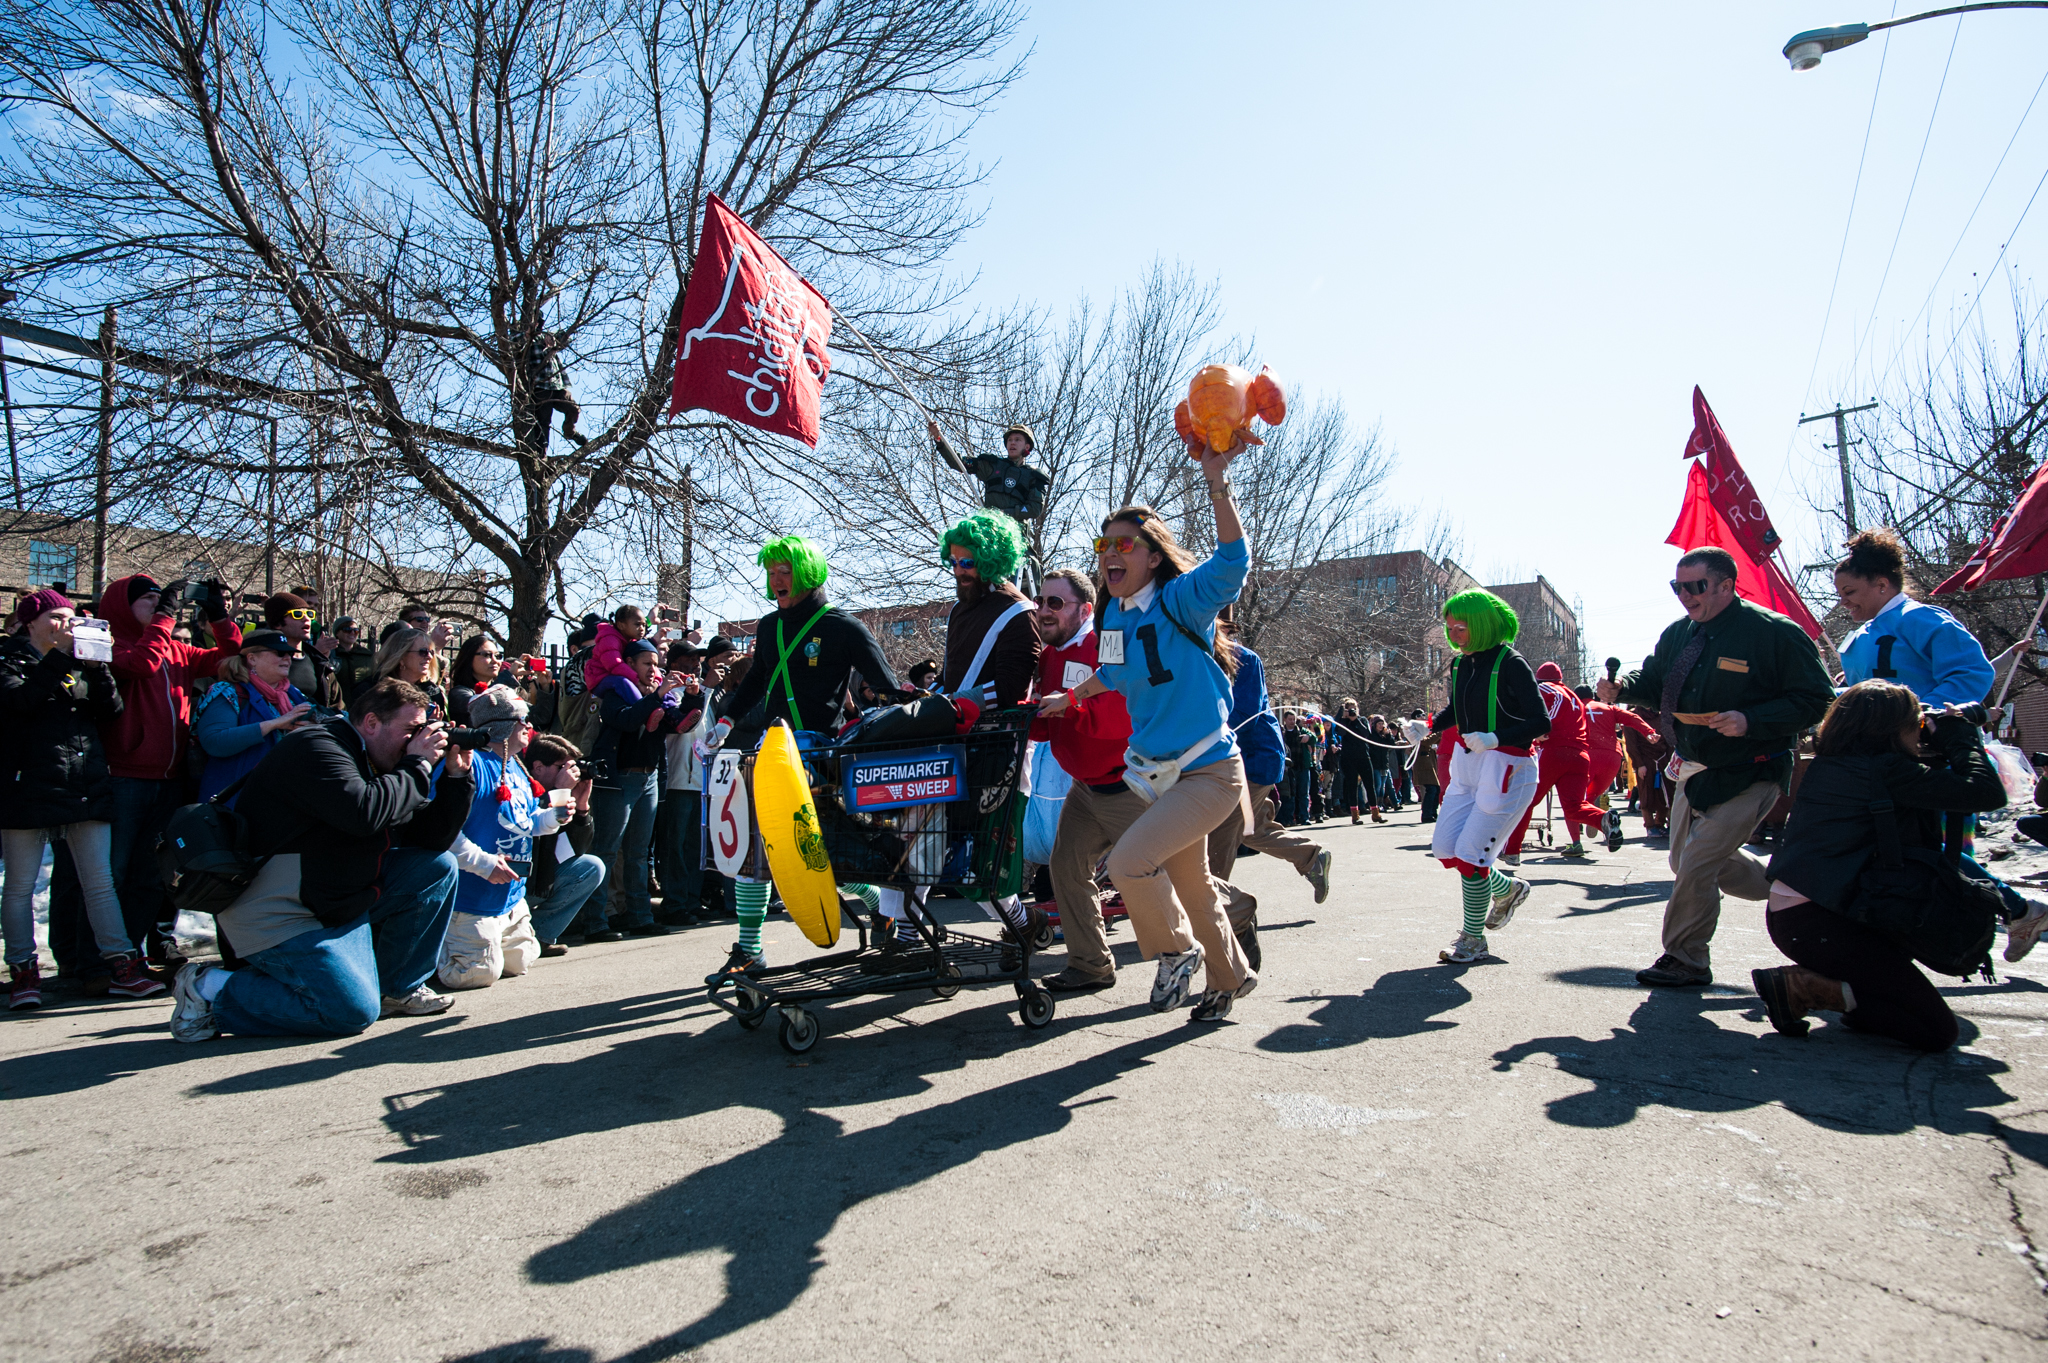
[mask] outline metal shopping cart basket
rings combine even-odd
[[[842,887],[862,883],[902,891],[919,941],[900,945],[891,941],[891,923],[842,889],[841,912],[857,932],[857,947],[746,975],[729,973],[710,982],[709,999],[750,1031],[780,1011],[782,1047],[797,1055],[812,1049],[821,1031],[810,1007],[832,999],[926,991],[950,999],[961,989],[1009,983],[1016,991],[1022,1023],[1037,1030],[1053,1021],[1054,998],[1028,974],[1033,943],[945,927],[924,909],[933,893],[987,902],[1018,892],[1025,778],[1024,759],[1032,708],[989,711],[965,734],[916,743],[860,741],[815,747],[803,755],[833,876]],[[751,754],[741,764],[751,789]]]

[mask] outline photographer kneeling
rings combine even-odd
[[[1952,708],[1929,715],[1925,729],[1918,697],[1905,686],[1873,680],[1853,685],[1836,698],[1821,723],[1814,762],[1807,771],[1767,875],[1771,881],[1765,924],[1772,940],[1796,965],[1751,972],[1774,1029],[1791,1036],[1805,1035],[1807,1011],[1839,1011],[1851,1029],[1883,1035],[1925,1051],[1943,1051],[1958,1038],[1957,1020],[1935,987],[1916,966],[1912,945],[1846,915],[1862,890],[1880,844],[1894,829],[1880,829],[1877,802],[1889,801],[1899,849],[1942,849],[1942,811],[1981,812],[2002,808],[2007,801],[2001,780],[1983,750],[1976,726]]]
[[[247,965],[235,972],[189,964],[176,977],[172,1036],[187,1043],[206,1040],[223,1030],[240,1035],[346,1036],[361,1032],[381,1016],[423,1016],[445,1011],[453,1000],[426,987],[454,907],[458,872],[450,848],[473,804],[470,753],[450,745],[445,728],[427,723],[428,699],[409,683],[386,678],[357,696],[348,715],[286,735],[252,773],[240,799],[251,849],[270,858],[247,890],[216,919]]]

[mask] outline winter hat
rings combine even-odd
[[[501,742],[509,738],[520,724],[527,720],[529,705],[511,688],[501,685],[492,685],[472,697],[468,706],[468,716],[471,726],[489,729],[493,742]]]
[[[705,643],[703,651],[706,658],[716,657],[733,652],[735,648],[733,641],[728,637],[722,634],[715,634]]]
[[[17,623],[26,625],[42,614],[52,610],[72,608],[73,603],[64,593],[54,588],[45,588],[26,595],[20,599],[17,609]]]
[[[1561,684],[1563,680],[1563,674],[1560,666],[1554,662],[1546,662],[1537,667],[1535,674],[1536,678],[1540,683],[1544,681]]]
[[[653,654],[659,651],[656,645],[650,640],[643,638],[625,643],[621,649],[621,658],[628,661],[641,654]]]
[[[279,592],[267,598],[263,603],[263,610],[265,623],[274,626],[279,624],[285,619],[287,611],[308,609],[308,603],[301,597],[289,592]]]
[[[131,606],[144,595],[161,592],[161,586],[145,574],[137,574],[128,579],[126,590],[128,602]]]

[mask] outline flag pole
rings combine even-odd
[[[938,424],[933,416],[918,400],[897,371],[871,342],[844,313],[839,313],[835,308],[834,315],[861,343],[895,382],[898,388],[926,420],[935,428]],[[957,472],[970,476],[967,469],[955,453],[941,445],[940,452]]]
[[[2031,641],[2042,620],[2044,612],[2048,612],[2048,592],[2045,592],[2028,626],[2019,639],[2013,661],[2000,688],[1993,706],[1994,710],[2002,709],[2021,662],[2031,647]]]

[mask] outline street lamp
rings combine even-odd
[[[1964,4],[1872,24],[1858,23],[1805,31],[1794,35],[1782,50],[1794,71],[1807,71],[1819,65],[1824,54],[1862,41],[1875,32],[1923,20],[1980,11],[2029,8],[2048,9],[2048,0],[1990,0],[1984,3]]]

